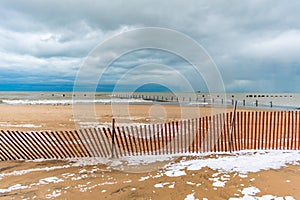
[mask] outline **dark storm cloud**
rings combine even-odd
[[[60,77],[64,76],[73,77],[90,50],[100,43],[114,35],[134,28],[152,26],[163,27],[177,30],[193,38],[207,50],[219,68],[224,79],[226,88],[231,91],[300,91],[296,86],[300,84],[300,60],[299,56],[300,50],[300,1],[292,0],[287,2],[266,0],[239,1],[235,0],[223,1],[118,1],[41,1],[37,0],[21,1],[8,1],[1,1],[0,10],[0,73],[9,68],[17,72],[20,68],[32,72],[32,77],[36,73]],[[115,64],[116,69],[112,70],[110,77],[119,77],[127,68],[141,64],[141,58],[145,64],[155,58],[163,64],[183,66],[181,62],[175,59],[166,57],[162,58],[158,55],[153,54],[153,57],[142,55],[124,58],[121,62]],[[178,44],[185,48],[183,44]]]

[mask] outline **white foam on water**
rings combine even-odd
[[[79,100],[65,99],[54,99],[56,100],[50,99],[42,99],[38,100],[30,99],[20,99],[16,100],[12,99],[4,99],[3,98],[2,103],[12,105],[62,105],[81,104],[89,104],[93,103],[104,104],[114,104],[133,103],[139,103],[152,102],[148,100],[138,99],[125,99],[113,98],[111,99],[83,99]]]
[[[21,127],[26,128],[37,128],[42,127],[41,125],[27,124],[14,124],[7,122],[0,122],[0,127],[16,127],[23,128]]]

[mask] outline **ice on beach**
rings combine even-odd
[[[166,171],[165,174],[169,177],[177,177],[181,176],[186,175],[186,172],[185,171],[175,170],[173,171]]]
[[[251,196],[255,195],[261,191],[257,188],[253,186],[252,187],[244,188],[241,192],[242,194],[247,195],[251,195]]]
[[[300,156],[300,151],[279,151],[260,151],[256,152],[252,151],[245,151],[237,152],[231,155],[225,156],[221,156],[214,158],[199,158],[192,160],[182,160],[179,162],[170,164],[165,167],[165,175],[170,176],[177,175],[175,176],[186,175],[185,170],[199,170],[206,167],[226,173],[235,172],[239,173],[241,177],[246,177],[247,173],[252,172],[258,172],[262,170],[277,169],[281,168],[287,164],[299,164]]]
[[[187,195],[184,200],[200,200],[197,198],[197,199],[194,197],[194,193]]]
[[[186,184],[191,185],[195,185],[197,184],[189,181],[187,181]]]
[[[212,186],[213,185],[215,187],[225,187],[225,182],[219,181],[220,180],[213,182]]]
[[[27,189],[28,187],[29,186],[24,186],[20,184],[15,184],[17,185],[14,185],[6,189],[0,189],[0,193],[5,193],[10,192],[16,190]]]
[[[69,165],[65,165],[61,166],[46,167],[42,168],[35,168],[23,170],[20,170],[7,173],[1,173],[0,176],[0,181],[3,177],[14,176],[18,176],[33,172],[44,171],[51,171],[59,169],[69,168],[71,166]],[[41,159],[40,161],[45,161]]]
[[[56,183],[62,182],[65,180],[61,179],[60,179],[56,177],[46,177],[48,178],[40,179],[39,183],[41,184]]]
[[[150,178],[150,176],[145,176],[147,177],[142,177],[137,181],[144,181]]]
[[[164,183],[159,183],[154,185],[155,188],[164,188],[164,186],[170,185],[167,187],[172,188],[174,188],[175,184],[175,182],[166,182]]]
[[[61,196],[61,190],[56,190],[52,192],[53,193],[47,194],[46,197],[45,195],[46,199],[51,199]]]
[[[293,200],[295,199],[291,196],[279,197],[272,195],[265,195],[258,197],[260,196],[256,196],[260,191],[259,189],[253,186],[246,188],[244,188],[241,192],[244,196],[242,197],[236,198],[230,198],[230,200]]]

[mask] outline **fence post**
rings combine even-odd
[[[230,139],[229,143],[230,153],[232,153],[232,148],[233,138],[232,136],[233,128],[235,120],[235,116],[237,104],[237,99],[234,104],[234,109],[233,111],[231,124],[230,131]]]
[[[115,143],[114,139],[115,135],[115,120],[113,117],[112,122],[112,150],[111,148],[112,154],[112,158],[114,158],[114,149]]]

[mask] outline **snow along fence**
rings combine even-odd
[[[103,128],[85,129],[77,131],[55,132],[36,132],[0,131],[0,159],[5,160],[28,159],[51,158],[88,157],[117,157],[143,155],[181,154],[194,153],[217,152],[226,152],[252,149],[257,150],[300,150],[300,111],[252,111],[250,112],[236,112],[226,113],[203,117],[196,119],[178,121],[162,124],[153,124],[138,126],[113,126],[113,128]],[[234,114],[234,122],[230,123]]]

